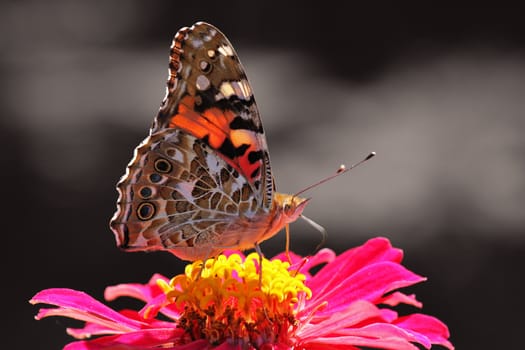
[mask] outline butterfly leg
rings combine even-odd
[[[292,261],[291,257],[289,253],[290,249],[290,231],[289,224],[286,224],[285,228],[286,234],[286,238],[285,253],[289,263],[292,265]],[[296,276],[308,260],[308,257],[304,257],[302,262],[299,266],[294,272],[294,276]]]
[[[205,259],[201,261],[201,266],[200,270],[195,279],[195,281],[197,281],[201,278],[205,267],[205,263],[208,258]]]
[[[301,263],[297,268],[297,269],[293,271],[293,276],[295,277],[305,265],[309,260],[309,258],[307,255],[305,258],[304,256]]]
[[[285,228],[286,236],[285,253],[289,263],[292,264],[292,261],[289,253],[290,249],[290,233],[289,224],[286,224]]]
[[[263,258],[264,256],[260,247],[259,243],[255,243],[255,249],[259,257],[259,287],[262,292],[262,270]]]
[[[255,249],[259,257],[259,288],[262,293],[262,267],[264,255],[263,254],[259,244],[255,242]],[[263,312],[268,322],[273,323],[272,319],[270,318],[266,309],[266,307],[263,307]]]
[[[202,277],[204,269],[205,269],[207,261],[211,258],[211,254],[213,249],[211,246],[206,253],[205,256],[205,257],[202,261],[201,269],[196,279],[197,280],[198,280]],[[215,263],[215,258],[213,258],[213,263]]]

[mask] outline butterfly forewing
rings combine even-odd
[[[206,23],[199,22],[190,28],[181,30],[175,37],[172,46],[170,60],[170,76],[168,83],[166,98],[152,127],[151,134],[166,128],[180,128],[194,135],[205,142],[246,178],[253,187],[254,193],[262,193],[265,206],[271,207],[273,184],[266,141],[260,117],[251,88],[243,68],[233,47],[226,37],[216,28]]]
[[[226,248],[245,249],[275,233],[274,187],[265,136],[250,85],[233,47],[220,31],[207,23],[200,22],[189,28],[180,29],[172,43],[167,93],[147,138],[138,146],[125,174],[117,186],[120,198],[111,225],[120,247],[131,250],[169,250],[182,259],[194,260],[216,255]]]

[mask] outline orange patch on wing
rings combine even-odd
[[[230,121],[233,119],[234,115],[230,110],[223,111],[218,108],[214,107],[204,111],[203,116],[209,122],[218,127],[226,133],[228,133],[230,129],[229,126]]]
[[[260,173],[256,176],[252,178],[251,175],[258,168],[262,166],[262,160],[259,160],[251,164],[247,156],[251,153],[250,152],[259,150],[258,145],[259,145],[257,139],[253,131],[238,129],[240,130],[232,130],[230,135],[232,142],[235,147],[238,147],[244,144],[250,145],[244,154],[238,158],[239,167],[241,168],[243,173],[247,176],[248,179],[253,180],[260,178]]]
[[[242,146],[240,145],[246,144],[251,146],[257,143],[257,140],[253,132],[248,130],[239,129],[237,130],[231,130],[230,135],[231,140],[233,145],[237,147]]]
[[[229,126],[230,121],[234,119],[234,114],[230,111],[223,111],[218,108],[212,108],[205,110],[202,114],[195,112],[194,107],[195,102],[193,97],[189,96],[185,96],[181,101],[177,110],[177,114],[171,118],[169,126],[174,128],[177,127],[185,130],[199,138],[203,138],[208,136],[208,141],[210,146],[215,149],[219,149],[223,143],[225,138],[228,137],[230,131]]]
[[[194,108],[195,102],[194,98],[190,96],[185,96],[181,101],[177,109],[177,113],[171,117],[169,127],[182,129],[201,139],[208,137],[207,141],[210,146],[218,151],[223,144],[225,139],[229,138],[234,147],[239,147],[243,145],[248,145],[249,147],[242,156],[237,157],[234,161],[225,156],[225,160],[246,176],[249,180],[253,181],[261,177],[260,173],[251,178],[252,173],[263,165],[261,159],[251,164],[248,157],[251,151],[259,151],[259,144],[256,135],[253,131],[240,129],[236,130],[231,130],[229,126],[231,122],[235,117],[234,113],[228,110],[224,111],[216,107],[208,109],[201,113],[196,112]]]
[[[201,138],[205,137],[208,133],[208,129],[203,125],[197,121],[188,113],[184,113],[184,111],[176,115],[171,119],[169,126],[172,128],[180,128],[185,130],[189,132],[197,138]]]

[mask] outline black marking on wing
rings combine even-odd
[[[236,148],[229,138],[225,138],[218,150],[221,154],[233,160],[235,158],[244,155],[250,146],[249,144],[242,144]],[[201,139],[204,143],[210,147],[209,142],[209,135],[207,135]]]
[[[260,166],[258,167],[250,174],[250,178],[252,178],[252,179],[258,176],[260,172]]]
[[[240,129],[253,131],[259,133],[263,133],[262,127],[260,126],[256,126],[253,120],[251,119],[245,119],[240,116],[236,116],[230,124],[230,129],[235,130],[236,130]]]
[[[261,150],[257,150],[259,151],[251,151],[248,155],[248,159],[251,164],[252,164],[263,158],[263,151]]]
[[[236,156],[243,156],[247,150],[250,146],[249,144],[243,144],[236,148]]]
[[[123,242],[120,244],[120,248],[122,249],[126,249],[129,247],[129,243],[130,237],[128,226],[125,224],[120,224],[122,227],[122,231],[124,238]]]
[[[255,104],[255,100],[253,95],[247,100],[236,95],[233,95],[227,98],[216,100],[216,96],[220,94],[220,90],[215,86],[210,86],[207,90],[203,91],[198,91],[196,95],[201,97],[201,103],[194,106],[194,110],[199,113],[202,113],[208,109],[216,107],[222,110],[231,110],[237,113],[244,112],[250,112],[250,108]]]

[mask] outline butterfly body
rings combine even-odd
[[[190,28],[183,28],[176,35],[171,48],[170,69],[166,96],[150,130],[150,135],[138,146],[125,174],[117,185],[119,196],[117,210],[110,223],[119,246],[126,250],[168,250],[183,260],[195,260],[215,256],[226,249],[247,249],[273,236],[287,224],[297,219],[307,202],[304,198],[275,192],[266,140],[251,88],[235,51],[224,35],[216,28],[200,21]]]

